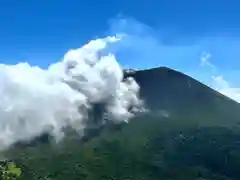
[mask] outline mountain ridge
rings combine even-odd
[[[197,81],[197,82],[206,87],[209,88],[214,91],[220,95],[225,97],[238,103],[239,104],[237,101],[227,96],[216,90],[204,83],[199,80],[196,79],[182,72],[166,66],[158,66],[160,67],[156,67],[144,69],[138,69],[130,68],[122,70],[124,71],[124,78],[132,76],[134,76],[134,74],[139,73],[145,72],[145,73],[153,71],[164,71],[170,73],[175,73],[173,74],[177,75]]]
[[[211,119],[214,125],[221,124],[230,125],[236,125],[236,121],[238,125],[240,118],[240,104],[232,99],[224,95],[190,76],[183,73],[167,67],[157,67],[149,69],[142,70],[138,70],[133,73],[125,73],[124,78],[129,77],[129,76],[133,77],[140,87],[140,97],[144,100],[146,107],[151,110],[152,115],[160,110],[163,111],[168,112],[168,114],[187,119],[195,119],[199,123],[210,124],[210,122],[205,122],[204,119],[208,119],[211,115]]]

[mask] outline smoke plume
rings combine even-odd
[[[27,63],[21,63],[14,65],[8,65],[0,64],[0,93],[1,97],[0,106],[0,148],[3,149],[19,141],[31,139],[45,132],[51,133],[56,139],[60,139],[64,134],[62,129],[66,127],[71,127],[81,134],[86,126],[84,122],[88,117],[87,111],[91,108],[93,103],[105,103],[106,107],[106,113],[110,116],[112,121],[128,121],[134,114],[142,109],[143,104],[138,95],[139,87],[133,78],[123,79],[123,72],[114,55],[104,50],[121,39],[121,37],[114,36],[91,41],[79,49],[73,49],[68,51],[60,62],[50,65],[46,70],[39,67],[31,66]]]

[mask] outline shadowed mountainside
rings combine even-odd
[[[227,125],[238,122],[240,117],[240,107],[238,103],[205,85],[186,75],[180,72],[164,67],[157,68],[146,70],[141,70],[130,74],[137,82],[140,86],[140,94],[141,98],[145,101],[146,107],[150,109],[152,114],[159,114],[156,112],[166,112],[169,116],[173,116],[189,118],[204,123],[214,123],[215,120],[218,125],[224,124]],[[126,78],[128,75],[126,72]],[[205,119],[209,120],[206,122]]]

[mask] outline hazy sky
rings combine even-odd
[[[163,65],[180,70],[193,76],[209,85],[212,85],[213,76],[220,76],[230,83],[232,87],[240,87],[239,79],[240,71],[240,37],[240,2],[236,0],[203,0],[199,1],[187,0],[133,0],[129,1],[117,0],[89,0],[85,1],[69,0],[50,1],[44,0],[40,1],[26,0],[9,0],[0,2],[0,63],[9,64],[14,64],[21,61],[26,61],[32,65],[37,65],[44,68],[53,62],[60,60],[64,53],[71,48],[77,48],[88,42],[89,40],[118,32],[125,32],[135,37],[130,49],[126,48],[121,50],[118,54],[118,61],[125,66],[144,68]],[[201,57],[205,52],[212,54],[209,59],[201,62]],[[121,14],[122,20],[117,19]]]

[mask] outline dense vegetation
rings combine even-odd
[[[6,162],[2,162],[0,166],[0,179],[3,180],[18,180],[22,179],[21,176],[21,169],[17,167],[16,166],[14,162],[10,162],[4,161]]]
[[[146,119],[142,118],[134,121],[122,128],[113,132],[102,133],[102,135],[84,143],[78,142],[78,140],[65,140],[64,144],[54,145],[40,145],[37,147],[28,147],[16,149],[7,155],[15,157],[15,162],[22,171],[21,178],[25,180],[43,179],[72,180],[82,179],[85,180],[109,179],[114,180],[134,179],[147,180],[163,179],[170,180],[190,180],[199,179],[228,180],[240,179],[240,173],[238,169],[240,166],[240,131],[237,129],[232,129],[220,127],[201,127],[197,126],[185,127],[173,124],[166,118],[158,118]]]

